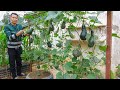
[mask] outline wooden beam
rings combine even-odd
[[[111,55],[112,41],[112,11],[107,11],[107,44],[106,57],[106,79],[110,79],[111,63]]]

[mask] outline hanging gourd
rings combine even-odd
[[[82,31],[80,35],[80,39],[82,40],[86,40],[86,38],[87,32],[86,27],[84,23],[84,20],[82,26]]]
[[[91,35],[88,41],[88,47],[93,47],[95,43],[94,38],[94,32],[95,31],[91,30]]]
[[[61,25],[61,29],[65,29],[65,26],[66,22],[64,20]]]
[[[54,27],[52,23],[52,20],[50,20],[49,29],[49,31],[54,31]]]
[[[74,57],[78,57],[82,54],[80,50],[76,49],[75,50],[74,49],[72,53]]]

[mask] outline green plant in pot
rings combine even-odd
[[[33,52],[33,61],[35,61],[36,65],[36,69],[37,67],[36,71],[33,71],[28,74],[26,78],[27,79],[48,79],[52,78],[52,76],[50,72],[48,70],[47,63],[49,59],[48,60],[48,55],[46,53],[47,51],[43,48],[41,49],[35,49],[31,52]]]

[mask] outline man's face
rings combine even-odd
[[[17,24],[18,20],[18,16],[13,14],[10,16],[10,19],[11,23],[16,24]]]

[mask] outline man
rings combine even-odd
[[[8,51],[9,58],[10,70],[12,74],[13,79],[16,79],[18,75],[19,76],[23,76],[23,73],[21,73],[22,61],[21,57],[22,51],[22,46],[21,48],[22,41],[22,37],[25,36],[29,36],[28,34],[24,35],[24,31],[21,25],[16,23],[18,22],[18,14],[14,13],[13,12],[10,16],[10,23],[4,27],[4,31],[7,37],[8,41],[7,43]]]

